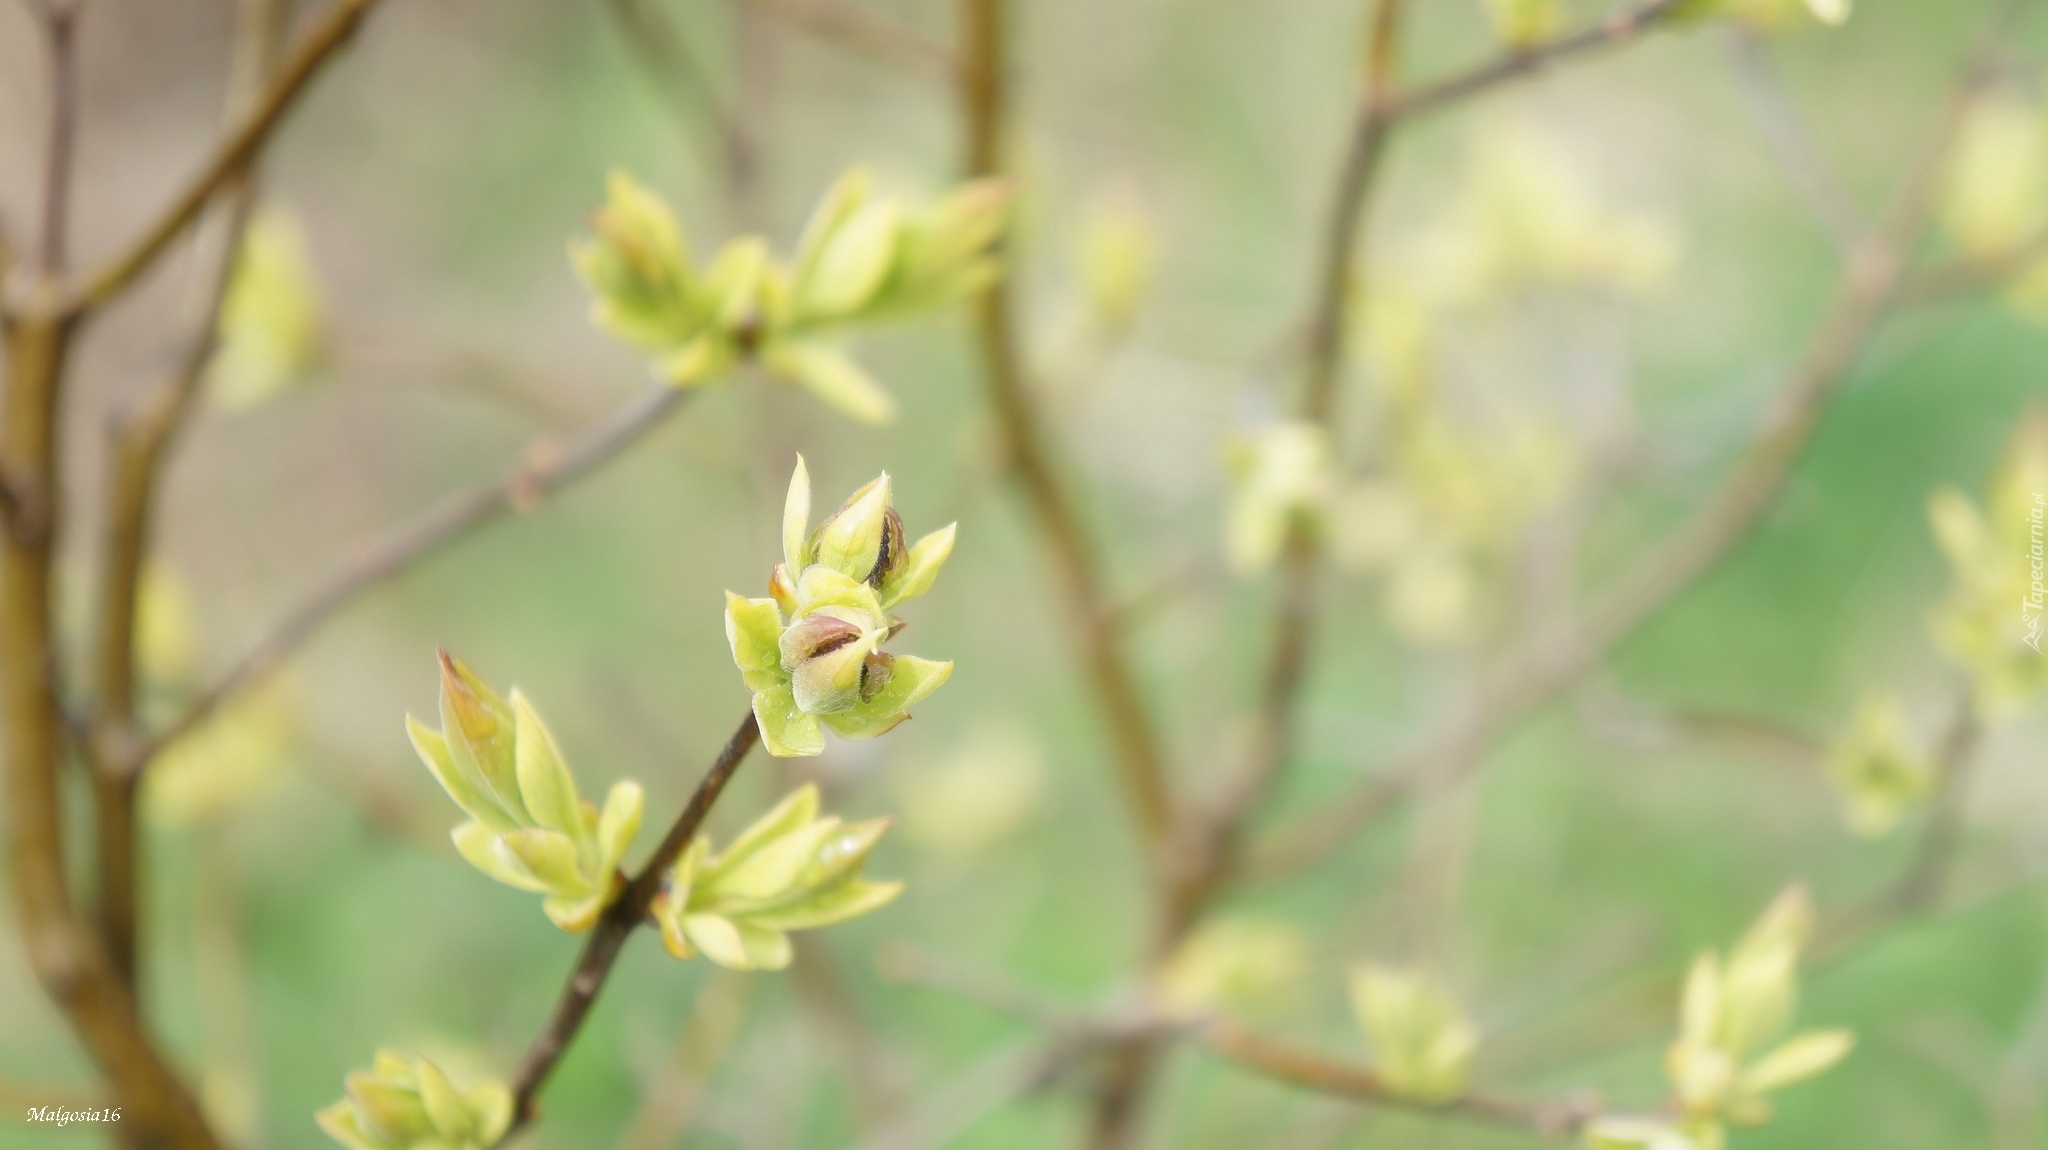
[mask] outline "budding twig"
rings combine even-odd
[[[1269,837],[1248,869],[1260,880],[1293,873],[1325,857],[1406,798],[1472,772],[1493,740],[1597,664],[1601,657],[1648,622],[1743,542],[1775,501],[1818,427],[1830,401],[1849,377],[1903,282],[1906,261],[1926,226],[1935,187],[1966,107],[1989,75],[1988,65],[2020,7],[2020,0],[2006,0],[1996,11],[1878,232],[1847,258],[1832,301],[1787,384],[1762,419],[1757,432],[1722,484],[1688,521],[1636,563],[1577,621],[1567,622],[1503,661],[1485,681],[1462,718],[1412,752],[1374,773],[1373,780]]]
[[[530,1045],[513,1078],[514,1117],[503,1143],[536,1117],[535,1098],[580,1029],[627,939],[644,921],[670,867],[695,836],[728,782],[759,739],[759,728],[750,710],[705,774],[683,810],[658,847],[597,922],[544,1027]]]
[[[215,194],[258,155],[309,83],[352,37],[378,0],[336,0],[296,46],[270,86],[236,128],[227,135],[181,193],[125,252],[88,277],[68,306],[79,314],[93,311],[128,289],[198,217]]]
[[[649,386],[602,423],[565,448],[555,449],[548,440],[538,441],[500,478],[453,498],[415,520],[397,527],[362,547],[252,643],[222,677],[198,695],[177,718],[140,749],[137,763],[146,763],[155,752],[208,718],[226,699],[268,675],[334,615],[364,593],[508,510],[528,510],[539,500],[588,475],[638,442],[694,393],[662,383]]]
[[[850,0],[740,0],[774,14],[789,23],[890,67],[904,67],[950,86],[962,83],[965,69],[955,54],[942,44],[924,37],[918,31],[875,13]]]

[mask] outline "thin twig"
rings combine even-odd
[[[1880,230],[1848,258],[1831,304],[1789,379],[1726,479],[1691,518],[1622,575],[1580,622],[1562,625],[1509,658],[1483,683],[1472,706],[1445,730],[1362,785],[1270,834],[1249,869],[1256,880],[1280,878],[1324,858],[1411,795],[1461,777],[1475,768],[1492,741],[1589,670],[1609,651],[1653,618],[1742,543],[1774,502],[1812,437],[1831,399],[1847,380],[1902,282],[1906,259],[1926,227],[1933,192],[1964,109],[1985,79],[2001,33],[2016,15],[2021,0],[2004,0],[1990,23],[1991,30],[1968,63]]]
[[[760,738],[754,714],[749,710],[699,784],[686,806],[650,858],[599,918],[546,1023],[521,1060],[513,1079],[514,1121],[504,1138],[508,1139],[537,1116],[535,1101],[538,1093],[580,1029],[627,939],[644,922],[672,864],[694,838],[727,783]]]
[[[1218,1056],[1261,1075],[1320,1093],[1366,1103],[1526,1130],[1546,1139],[1560,1139],[1574,1134],[1602,1111],[1598,1098],[1589,1096],[1555,1102],[1530,1102],[1469,1093],[1441,1103],[1426,1103],[1403,1097],[1369,1069],[1345,1064],[1308,1050],[1277,1042],[1219,1019],[1188,1031],[1191,1040]]]
[[[96,934],[81,923],[72,906],[66,863],[61,771],[70,736],[56,681],[58,653],[52,582],[61,478],[59,417],[67,357],[76,326],[53,275],[40,274],[5,329],[8,386],[0,396],[0,482],[11,494],[12,512],[0,537],[0,760],[4,760],[6,867],[18,929],[37,979],[100,1069],[136,1143],[188,1150],[214,1150],[218,1145],[194,1101],[156,1046],[136,1003],[116,976]],[[44,187],[62,187],[64,180],[46,175]]]
[[[80,0],[51,0],[42,10],[50,81],[49,109],[38,254],[39,273],[52,281],[62,276],[66,262],[72,180],[74,176],[78,113],[77,29]]]
[[[975,321],[986,387],[997,417],[1008,461],[1043,531],[1087,672],[1115,743],[1123,790],[1155,865],[1161,861],[1173,822],[1164,752],[1113,618],[1113,598],[1106,585],[1098,554],[1069,490],[1060,480],[1042,420],[1025,377],[1008,281],[999,279],[977,300]],[[968,172],[976,176],[997,176],[1004,170],[1007,123],[1004,0],[962,0],[965,72],[961,88],[965,107]]]
[[[1411,118],[1456,105],[1508,83],[1534,75],[1564,61],[1624,44],[1677,14],[1689,0],[1642,0],[1612,13],[1592,27],[1532,46],[1508,51],[1496,59],[1450,77],[1394,96],[1384,110],[1390,121]]]
[[[1771,150],[1805,206],[1841,252],[1853,251],[1867,231],[1863,216],[1821,154],[1820,148],[1798,113],[1758,33],[1746,26],[1734,23],[1727,32],[1730,55],[1748,105]]]
[[[89,277],[66,307],[75,314],[89,313],[119,295],[156,262],[170,244],[192,224],[217,192],[248,165],[263,148],[290,109],[318,73],[352,37],[378,0],[335,0],[295,48],[260,101],[221,142],[197,174],[163,212],[124,252]]]
[[[133,993],[137,985],[137,930],[140,896],[135,774],[132,770],[137,684],[135,633],[143,570],[150,546],[156,494],[164,464],[189,411],[217,342],[220,308],[254,198],[253,172],[243,171],[224,184],[214,228],[196,258],[187,347],[172,374],[110,420],[106,511],[94,633],[97,692],[90,719],[99,859],[99,922],[113,966]],[[289,12],[287,0],[242,0],[237,9],[237,33],[225,117],[232,121],[259,92],[274,62]]]
[[[879,15],[850,0],[740,0],[746,4],[768,11],[789,23],[890,67],[903,67],[950,86],[962,83],[965,69],[958,57],[940,42],[929,39],[916,30]]]
[[[651,385],[566,450],[543,438],[530,446],[519,462],[500,478],[450,500],[419,518],[390,531],[359,549],[257,639],[218,681],[200,693],[178,717],[137,752],[144,760],[209,717],[224,700],[272,672],[331,617],[368,590],[404,572],[420,560],[507,511],[530,509],[545,497],[595,471],[644,437],[693,393],[664,384]]]

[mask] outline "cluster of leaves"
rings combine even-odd
[[[1386,256],[1392,270],[1364,296],[1356,351],[1380,401],[1369,471],[1344,475],[1327,432],[1306,422],[1268,425],[1238,439],[1226,455],[1235,481],[1226,520],[1226,546],[1234,569],[1249,574],[1270,565],[1290,525],[1304,523],[1325,533],[1336,561],[1360,576],[1383,577],[1387,620],[1406,641],[1431,646],[1469,643],[1488,629],[1487,603],[1507,600],[1490,592],[1531,526],[1562,503],[1584,473],[1583,451],[1553,414],[1521,410],[1488,393],[1489,423],[1478,426],[1446,384],[1455,373],[1452,351],[1470,344],[1473,327],[1537,290],[1633,297],[1657,287],[1674,266],[1677,244],[1664,220],[1608,205],[1556,143],[1527,127],[1497,126],[1480,133],[1442,216]]]
[[[793,957],[788,931],[821,927],[862,915],[895,899],[904,884],[864,879],[862,865],[891,823],[885,818],[845,824],[838,816],[819,816],[819,793],[813,784],[795,791],[740,834],[724,852],[716,851],[708,837],[699,836],[677,861],[652,910],[665,945],[676,958],[688,960],[700,951],[715,964],[737,970],[784,969]]]
[[[578,796],[575,782],[550,731],[517,687],[507,701],[455,658],[441,652],[440,731],[431,730],[408,715],[407,729],[416,752],[451,798],[471,819],[452,830],[451,838],[464,859],[490,877],[519,889],[544,894],[543,910],[560,929],[573,932],[587,931],[623,884],[617,869],[641,822],[644,800],[640,784],[622,779],[611,787],[602,810]]]
[[[880,640],[901,626],[881,609],[927,591],[952,547],[951,525],[906,550],[885,475],[864,487],[807,539],[809,480],[799,459],[784,522],[786,564],[774,568],[774,599],[729,604],[727,624],[767,745],[781,753],[816,753],[821,731],[777,709],[812,706],[850,737],[873,737],[901,722],[906,707],[942,684],[952,665],[893,658],[878,651]],[[439,731],[407,717],[408,735],[421,760],[468,819],[450,834],[463,859],[505,885],[544,895],[543,911],[563,931],[588,931],[625,888],[622,860],[639,828],[644,802],[638,782],[615,782],[601,810],[581,797],[561,750],[537,711],[517,688],[503,698],[462,662],[440,653]],[[702,834],[688,842],[666,875],[650,909],[668,952],[685,961],[699,954],[735,970],[784,969],[793,957],[788,932],[825,926],[870,912],[897,897],[902,883],[869,881],[863,873],[867,858],[890,825],[886,819],[850,823],[820,814],[818,790],[806,785],[752,824],[722,853]],[[317,1115],[322,1129],[353,1150],[481,1150],[495,1145],[509,1125],[512,1098],[496,1083],[459,1095],[432,1063],[379,1052],[372,1069],[348,1076],[346,1097]],[[777,600],[786,600],[793,621],[782,624]]]
[[[836,182],[816,208],[792,257],[785,263],[772,258],[766,240],[752,235],[731,240],[702,268],[694,263],[679,222],[661,197],[620,170],[610,174],[607,204],[592,215],[593,238],[571,245],[572,262],[593,295],[592,316],[601,327],[653,356],[656,373],[680,387],[717,381],[743,360],[756,362],[858,421],[883,424],[894,417],[895,401],[833,340],[849,328],[931,310],[986,287],[1000,272],[994,250],[1006,221],[1009,190],[1002,181],[971,181],[920,211],[908,212],[896,199],[875,195],[866,172],[855,169]]]
[[[513,1111],[513,1097],[501,1083],[484,1083],[460,1092],[435,1064],[424,1057],[410,1060],[389,1051],[378,1051],[370,1070],[348,1074],[345,1098],[318,1112],[316,1120],[323,1131],[350,1150],[491,1150],[509,1129]]]
[[[948,525],[907,547],[902,521],[891,505],[891,481],[886,473],[860,488],[833,514],[809,532],[810,486],[807,468],[800,456],[786,498],[782,532],[784,561],[772,569],[768,597],[751,599],[727,592],[726,628],[733,656],[750,691],[765,748],[778,757],[811,756],[823,751],[823,726],[848,739],[873,739],[909,717],[907,709],[936,690],[950,675],[953,663],[889,655],[880,647],[904,625],[888,610],[929,590],[953,548],[956,525]]]
[[[1386,1089],[1395,1096],[1426,1104],[1446,1103],[1466,1092],[1471,1066],[1479,1048],[1480,1032],[1456,997],[1424,973],[1366,964],[1353,971],[1349,989],[1355,1014],[1374,1051],[1373,1067]]]
[[[1798,992],[1797,963],[1812,927],[1813,908],[1803,887],[1794,886],[1781,893],[1726,956],[1704,951],[1693,962],[1682,993],[1679,1034],[1666,1053],[1666,1072],[1673,1090],[1674,1114],[1601,1118],[1588,1128],[1587,1142],[1595,1150],[1721,1150],[1728,1126],[1756,1126],[1768,1121],[1771,1111],[1767,1096],[1825,1071],[1844,1058],[1854,1044],[1853,1034],[1842,1029],[1805,1031],[1779,1041],[1793,1018]]]
[[[2048,408],[2035,407],[2024,418],[1991,479],[1983,508],[1952,487],[1940,490],[1930,499],[1929,514],[1935,537],[1952,565],[1954,579],[1949,599],[1936,613],[1932,625],[1941,648],[1969,674],[1979,710],[1989,716],[2004,712],[2048,689],[2048,661],[2040,647],[2044,614],[2043,558],[2044,520],[2048,520]]]
[[[1845,819],[1851,831],[1863,837],[1878,838],[1896,828],[1907,815],[1924,804],[1933,791],[1936,771],[1932,758],[1911,745],[1897,699],[1887,695],[1873,695],[1864,700],[1845,735],[1828,751],[1827,774],[1842,798]]]
[[[280,204],[265,203],[250,216],[219,309],[216,350],[207,368],[208,398],[226,410],[242,410],[263,404],[305,378],[319,362],[325,348],[322,299],[306,237],[294,214]]]

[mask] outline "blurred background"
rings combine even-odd
[[[347,610],[264,693],[153,788],[146,1000],[222,1128],[246,1147],[325,1146],[310,1117],[380,1045],[428,1052],[460,1080],[506,1072],[542,1019],[579,944],[457,858],[445,835],[458,816],[405,744],[403,715],[433,715],[436,643],[543,708],[587,794],[636,776],[665,824],[748,703],[722,635],[721,592],[761,595],[794,454],[806,454],[822,504],[887,468],[912,537],[957,518],[960,545],[936,590],[908,610],[918,654],[958,661],[952,682],[888,739],[748,765],[712,821],[722,838],[807,778],[849,817],[898,817],[868,871],[909,885],[885,911],[809,936],[792,972],[734,975],[636,941],[547,1094],[534,1147],[1031,1147],[1072,1144],[1087,1113],[1073,1075],[1037,1075],[1035,1030],[960,996],[884,977],[907,953],[1082,1007],[1127,990],[1149,930],[1144,872],[1034,526],[1003,476],[967,326],[956,312],[861,337],[858,354],[903,406],[893,427],[860,428],[777,381],[741,373],[592,479],[463,541]],[[1766,36],[1700,23],[1496,93],[1407,133],[1390,155],[1369,246],[1378,292],[1361,316],[1328,514],[1342,572],[1319,634],[1298,763],[1268,818],[1311,810],[1442,725],[1491,653],[1680,520],[1718,481],[1816,325],[1841,263],[1818,203],[1872,218],[1906,176],[1986,6],[1869,0],[1839,29],[1797,20]],[[924,44],[948,51],[956,15],[942,0],[839,0],[911,36],[871,52],[817,31],[811,5],[699,1],[389,0],[290,121],[264,169],[275,370],[219,374],[167,477],[145,645],[165,701],[211,678],[355,544],[613,410],[646,382],[643,358],[597,330],[563,251],[621,166],[669,198],[700,252],[743,230],[787,251],[816,197],[850,164],[920,199],[958,179],[962,126]],[[1583,686],[1496,745],[1478,782],[1440,792],[1304,875],[1231,900],[1216,917],[1260,941],[1234,1006],[1264,1029],[1363,1062],[1344,977],[1361,960],[1424,961],[1464,996],[1486,1036],[1477,1078],[1511,1094],[1594,1088],[1641,1108],[1660,1099],[1678,973],[1695,949],[1727,944],[1783,884],[1805,879],[1824,913],[1883,892],[1911,862],[1924,813],[1879,836],[1854,835],[1823,763],[1872,692],[1892,694],[1909,744],[1931,746],[1965,688],[1928,625],[1951,583],[1926,510],[1937,488],[1982,494],[2029,398],[2043,398],[2043,331],[2024,299],[1977,292],[1908,307],[1884,325],[1763,528]],[[1016,12],[1018,285],[1033,376],[1120,588],[1134,596],[1133,647],[1186,788],[1247,742],[1270,585],[1230,533],[1233,469],[1287,411],[1333,177],[1356,94],[1368,12],[1355,0],[1037,0]],[[2048,720],[2022,700],[1989,725],[1974,762],[1962,851],[1942,905],[1831,957],[1807,976],[1801,1022],[1854,1027],[1863,1042],[1841,1069],[1793,1093],[1740,1147],[2022,1147],[2048,1141]],[[216,133],[233,15],[224,0],[85,5],[76,249],[85,264],[112,253],[188,174]],[[1525,1145],[1531,1136],[1317,1100],[1183,1050],[1162,1079],[1150,1144],[1197,1148]],[[80,508],[94,504],[105,406],[174,356],[188,275],[175,258],[88,333],[74,377],[68,463]],[[30,975],[10,915],[0,920],[0,1146],[87,1146],[99,1135],[18,1122],[57,1083],[90,1099],[92,1071]],[[0,217],[33,218],[45,82],[31,18],[0,5]],[[1436,77],[1498,51],[1481,3],[1413,3],[1399,72]],[[1996,89],[2030,126],[1989,156],[2048,155],[2035,22]],[[84,530],[66,540],[66,593],[75,599],[96,557]],[[1788,127],[1809,131],[1823,186],[1779,155]],[[1928,256],[1966,247],[1965,219]]]

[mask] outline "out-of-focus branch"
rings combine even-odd
[[[63,275],[66,261],[72,179],[74,174],[78,118],[77,29],[80,0],[49,0],[41,9],[49,72],[49,102],[37,262],[41,276],[54,280]]]
[[[1325,857],[1410,795],[1473,771],[1491,741],[1577,679],[1737,547],[1774,502],[1818,426],[1829,401],[1848,377],[1902,282],[1905,262],[1926,226],[1935,187],[1966,105],[1985,80],[1990,60],[2021,4],[2007,0],[1996,9],[1989,33],[1965,69],[1884,222],[1850,257],[1818,329],[1744,452],[1720,486],[1693,516],[1621,576],[1579,621],[1564,623],[1506,660],[1485,680],[1463,718],[1350,793],[1270,835],[1251,866],[1253,876],[1268,879],[1292,873]]]
[[[1823,157],[1818,144],[1799,115],[1757,32],[1736,24],[1728,30],[1730,54],[1748,106],[1778,162],[1811,215],[1841,251],[1852,252],[1867,231],[1861,213]]]
[[[791,24],[887,66],[906,68],[949,86],[963,83],[967,69],[955,54],[940,42],[927,38],[917,30],[877,14],[851,0],[739,0],[773,14]]]
[[[2048,234],[2043,234],[1998,255],[1982,258],[1965,258],[1925,269],[1910,277],[1899,291],[1900,305],[1921,305],[1943,302],[1999,286],[2016,275],[2032,268],[2048,255]]]
[[[727,1056],[740,1031],[760,980],[755,974],[716,968],[703,980],[690,1013],[666,1059],[643,1088],[640,1106],[617,1150],[672,1150],[691,1126],[711,1077]]]
[[[149,548],[156,492],[165,461],[190,409],[217,342],[219,311],[254,196],[254,171],[245,168],[222,185],[217,216],[196,260],[187,346],[172,373],[110,418],[103,548],[94,627],[96,696],[90,720],[99,860],[98,916],[111,963],[132,993],[137,986],[137,929],[140,895],[135,774],[125,767],[134,762],[136,687],[135,630],[142,574]],[[290,7],[284,0],[242,0],[237,9],[237,31],[226,112],[230,120],[240,115],[266,81],[285,29]]]
[[[295,47],[261,98],[217,146],[198,174],[146,230],[118,256],[86,279],[66,308],[75,314],[89,313],[119,295],[155,263],[173,241],[198,219],[208,202],[254,160],[313,79],[352,37],[378,0],[335,0]]]
[[[58,655],[52,582],[62,468],[59,456],[61,393],[76,318],[63,305],[56,260],[45,260],[5,329],[7,385],[0,399],[0,483],[10,494],[10,514],[0,537],[0,765],[4,765],[6,866],[15,914],[32,970],[102,1073],[136,1143],[185,1150],[214,1150],[217,1144],[189,1094],[155,1046],[134,1000],[112,968],[96,934],[81,923],[72,906],[67,875],[60,773],[70,735],[55,681]],[[63,188],[67,179],[45,173],[45,188]],[[69,164],[63,149],[52,149],[47,163]],[[53,57],[69,51],[55,34],[49,44]],[[57,83],[63,84],[68,65],[51,68]],[[53,93],[53,106],[70,97]]]
[[[1155,864],[1161,859],[1174,822],[1162,747],[1114,621],[1114,599],[1106,585],[1098,553],[1067,485],[1061,481],[1042,419],[1025,376],[1008,281],[999,279],[975,302],[975,324],[984,378],[1009,464],[1043,532],[1095,696],[1110,727],[1125,795]],[[963,0],[961,8],[965,39],[963,90],[968,172],[978,177],[1003,174],[1007,125],[1005,0]]]
[[[1592,27],[1532,46],[1510,50],[1495,59],[1461,73],[1392,96],[1383,112],[1389,120],[1407,119],[1461,103],[1510,82],[1539,73],[1559,63],[1627,43],[1644,32],[1676,15],[1688,0],[1641,0],[1614,12]]]
[[[1318,1053],[1265,1038],[1220,1019],[1187,1031],[1191,1040],[1217,1056],[1263,1076],[1321,1093],[1379,1106],[1388,1106],[1526,1130],[1546,1139],[1560,1139],[1572,1135],[1602,1111],[1598,1097],[1587,1096],[1554,1102],[1533,1102],[1470,1094],[1439,1104],[1420,1103],[1393,1093],[1373,1071],[1330,1059]]]
[[[219,680],[200,693],[173,722],[136,751],[138,764],[209,717],[225,699],[266,676],[339,611],[368,590],[401,573],[434,552],[507,511],[526,511],[550,494],[581,479],[630,448],[693,394],[664,383],[652,384],[603,423],[563,450],[544,438],[533,443],[516,465],[500,478],[451,499],[416,520],[398,527],[360,548],[256,640]]]
[[[514,1119],[502,1142],[509,1139],[537,1116],[535,1098],[583,1024],[627,939],[643,923],[671,865],[694,838],[728,782],[759,739],[759,728],[751,710],[734,732],[653,854],[599,918],[548,1020],[523,1057],[513,1077]]]
[[[1907,914],[1923,911],[1937,904],[1946,891],[1965,826],[1969,793],[1982,727],[1974,698],[1966,693],[1934,753],[1936,789],[1920,842],[1912,861],[1887,898],[1897,912]]]

